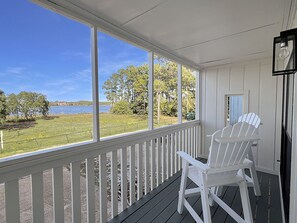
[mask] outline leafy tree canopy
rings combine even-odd
[[[111,113],[116,114],[124,114],[128,115],[133,114],[133,113],[130,107],[129,102],[125,101],[120,101],[118,102],[117,102],[113,105],[111,109]]]
[[[8,114],[12,115],[18,119],[20,116],[26,119],[27,120],[41,114],[44,118],[48,115],[49,107],[49,102],[46,97],[45,95],[39,93],[22,91],[18,94],[9,94],[6,98],[5,105],[6,103],[7,114]]]
[[[147,64],[139,66],[129,66],[124,69],[119,69],[116,73],[112,74],[108,80],[104,83],[103,87],[107,100],[113,104],[124,101],[129,103],[134,114],[147,114],[148,110],[148,74],[149,70]],[[162,58],[156,58],[156,62],[154,66],[154,103],[155,113],[159,118],[161,114],[171,116],[177,116],[177,64]],[[195,76],[191,70],[183,67],[182,81],[183,103],[183,114],[185,117],[187,113],[195,111]]]

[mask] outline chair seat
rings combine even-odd
[[[233,172],[225,173],[221,173],[207,174],[206,181],[207,187],[212,187],[220,185],[222,186],[222,185],[226,186],[232,184],[237,184],[244,180],[243,177],[237,174],[237,171],[231,171]],[[189,169],[188,178],[190,178],[194,183],[198,185],[200,184],[198,175],[197,170],[198,169],[190,165]]]

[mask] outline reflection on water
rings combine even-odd
[[[88,113],[92,113],[93,111],[93,106],[51,106],[49,112],[49,114],[75,114]],[[99,112],[102,113],[108,113],[110,109],[111,106],[109,105],[101,105],[103,106],[99,106]]]

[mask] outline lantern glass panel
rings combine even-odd
[[[289,63],[290,59],[291,56],[295,56],[294,55],[293,49],[294,50],[293,40],[288,40],[287,51],[288,49],[288,56],[282,58],[281,56],[280,58],[281,50],[285,50],[282,48],[281,47],[281,43],[280,41],[275,44],[275,48],[274,59],[275,63],[274,66],[274,70],[275,72],[279,72],[287,70],[291,70],[294,69],[294,63]],[[292,59],[294,59],[293,57]]]

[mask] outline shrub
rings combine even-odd
[[[111,111],[111,113],[116,114],[124,114],[128,115],[133,114],[132,110],[131,110],[129,102],[124,101],[120,101],[116,103],[112,106]]]

